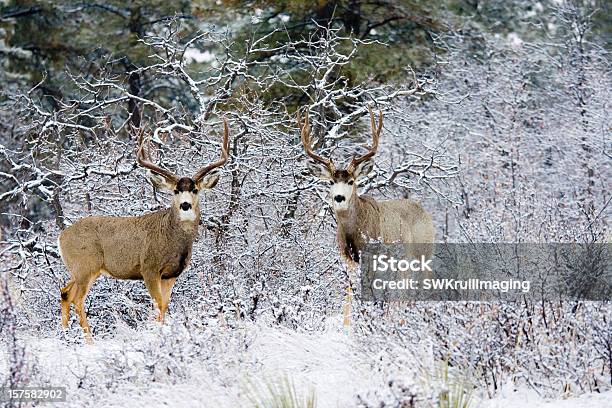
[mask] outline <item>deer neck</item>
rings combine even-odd
[[[181,210],[173,206],[171,206],[168,215],[169,229],[174,233],[179,233],[180,235],[184,235],[188,238],[196,239],[194,238],[198,235],[198,230],[200,218],[200,212],[199,207],[194,208],[195,215],[195,219],[191,220],[182,220],[180,216],[180,212]]]
[[[364,207],[366,204],[362,198],[355,193],[351,198],[351,202],[347,209],[343,211],[335,211],[338,225],[338,231],[339,235],[343,235],[350,238],[354,241],[361,241],[360,237],[363,232],[363,226],[361,220],[363,219]]]
[[[352,202],[346,211],[336,212],[336,216],[338,225],[338,238],[349,239],[357,243],[361,243],[360,246],[365,242],[364,239],[376,239],[379,233],[378,228],[378,208],[376,202],[371,197],[365,196],[363,197],[356,195],[352,198]]]

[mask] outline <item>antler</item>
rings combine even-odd
[[[144,128],[139,128],[138,141],[137,160],[138,164],[145,168],[147,168],[153,172],[162,176],[168,180],[175,183],[178,182],[178,177],[171,172],[156,165],[147,160],[144,153]]]
[[[379,137],[382,130],[383,120],[383,114],[381,109],[379,116],[378,126],[377,126],[371,106],[368,106],[371,122],[372,140],[372,144],[367,153],[361,156],[355,156],[352,160],[348,167],[347,171],[353,172],[359,164],[369,159],[374,156],[376,152],[378,147]]]
[[[216,168],[221,166],[227,162],[229,154],[229,129],[228,124],[226,119],[224,119],[224,137],[222,147],[222,151],[221,156],[219,160],[208,165],[202,168],[195,174],[193,178],[196,183],[201,180],[204,176],[212,170]]]
[[[318,155],[313,152],[311,143],[310,134],[310,128],[309,121],[308,110],[306,111],[305,116],[305,121],[302,125],[300,114],[298,109],[297,114],[297,121],[301,131],[301,140],[304,147],[305,151],[309,157],[316,161],[325,165],[332,174],[335,172],[335,167],[331,159],[326,159]]]

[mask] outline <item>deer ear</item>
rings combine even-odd
[[[354,172],[354,174],[355,180],[360,181],[359,179],[363,179],[363,178],[367,177],[367,175],[373,171],[373,168],[374,164],[372,160],[368,160],[359,164],[358,164]]]
[[[331,175],[328,167],[320,163],[309,161],[308,164],[308,168],[310,172],[313,176],[323,180],[332,180],[332,175]]]
[[[153,172],[149,171],[149,176],[148,176],[150,181],[154,186],[156,188],[160,190],[166,190],[173,191],[175,187],[174,183],[173,183],[169,181],[164,177],[160,175]]]
[[[215,170],[214,170],[209,173],[205,175],[202,179],[198,181],[197,186],[198,190],[207,189],[211,189],[215,187],[219,180],[220,175],[219,171]]]

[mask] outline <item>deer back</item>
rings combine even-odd
[[[379,201],[379,222],[381,235],[385,242],[424,243],[428,243],[433,242],[434,235],[433,224],[430,216],[419,203],[406,199]]]
[[[414,243],[433,243],[434,233],[431,217],[419,203],[406,199],[378,201],[367,195],[358,196],[355,214],[352,220],[339,220],[339,240],[344,236],[356,243],[358,249],[362,250],[368,240],[380,240],[387,243],[395,242]]]

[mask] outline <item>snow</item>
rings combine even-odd
[[[517,33],[512,32],[507,35],[507,40],[512,47],[515,48],[519,48],[523,45],[523,41],[519,36]]]
[[[612,404],[612,391],[609,390],[601,393],[592,392],[576,396],[568,396],[564,398],[550,399],[543,398],[537,394],[534,390],[524,387],[516,389],[510,385],[510,386],[502,390],[499,395],[490,400],[485,400],[480,402],[479,406],[483,408],[522,408],[526,407],[535,408],[609,408]]]
[[[247,323],[232,329],[221,326],[211,326],[189,334],[192,344],[180,335],[180,342],[167,349],[163,347],[166,340],[172,341],[177,332],[176,321],[160,326],[153,322],[138,330],[120,328],[114,336],[95,340],[93,345],[80,344],[58,337],[41,338],[31,337],[23,339],[28,346],[28,353],[35,357],[39,369],[50,375],[49,385],[64,385],[68,387],[66,406],[82,406],[104,401],[105,406],[114,407],[128,406],[133,407],[177,406],[184,407],[222,407],[249,406],[253,396],[253,388],[265,392],[267,384],[288,378],[295,387],[297,395],[302,397],[314,392],[318,407],[348,407],[357,405],[357,396],[367,396],[387,386],[390,370],[382,366],[375,368],[371,363],[378,360],[384,365],[383,355],[366,355],[359,342],[359,337],[345,334],[341,328],[341,316],[329,317],[326,330],[315,332],[299,331],[257,323]],[[530,388],[515,386],[509,381],[493,399],[486,399],[483,390],[477,390],[471,406],[488,408],[549,407],[599,408],[608,407],[612,398],[612,391],[553,399],[542,398]],[[401,370],[391,373],[396,378],[403,378],[410,382],[420,382],[415,370],[430,358],[430,351],[424,343],[411,350],[399,350],[397,359],[404,359]],[[176,367],[189,373],[181,382],[167,372],[176,366],[164,366],[158,371],[159,362],[167,351],[178,353],[168,358],[182,360]],[[183,359],[182,353],[198,344],[202,338],[213,340],[201,356],[192,348],[193,358]],[[172,348],[179,344],[184,350],[180,351]],[[155,371],[151,377],[146,374],[149,370]],[[237,339],[248,339],[243,343]]]
[[[382,378],[374,378],[368,367],[358,354],[354,338],[343,334],[342,330],[331,329],[317,333],[300,333],[280,327],[273,328],[248,323],[237,331],[245,330],[254,336],[254,342],[244,351],[226,344],[220,349],[241,363],[225,365],[223,376],[217,376],[215,372],[196,362],[189,362],[189,377],[184,383],[174,384],[157,381],[153,384],[134,384],[120,383],[116,391],[103,395],[108,406],[158,406],[168,404],[182,406],[234,406],[239,403],[247,403],[246,383],[253,383],[264,387],[267,382],[288,376],[298,391],[298,395],[306,395],[314,389],[319,406],[351,406],[356,394],[365,390],[382,386]],[[103,374],[107,365],[119,355],[124,356],[126,367],[134,367],[140,370],[146,365],[147,355],[138,350],[145,350],[148,343],[156,343],[167,328],[159,328],[152,321],[147,330],[143,332],[129,330],[120,332],[116,338],[96,339],[93,345],[67,343],[59,338],[27,338],[28,352],[36,356],[39,366],[44,372],[52,374],[51,384],[68,384],[68,403],[72,402],[70,395],[79,394],[78,390],[71,388],[70,383],[83,372],[96,376]],[[340,327],[340,318],[334,320],[334,326]],[[228,382],[223,378],[235,378],[236,382]],[[79,397],[76,406],[84,401]]]
[[[202,51],[196,48],[192,47],[185,50],[184,57],[188,63],[194,62],[197,63],[209,63],[215,61],[215,54],[207,50]]]
[[[306,395],[309,389],[315,389],[318,400],[325,406],[350,406],[354,401],[354,395],[372,386],[381,386],[371,375],[369,369],[356,355],[353,339],[338,331],[330,331],[318,334],[295,333],[288,330],[264,331],[254,345],[250,355],[261,367],[261,375],[265,378],[273,378],[278,377],[279,373],[291,373],[297,388],[303,390],[302,394]]]

